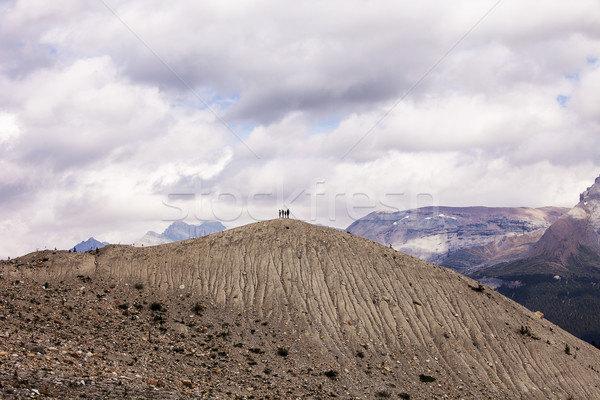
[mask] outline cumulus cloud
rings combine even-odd
[[[600,84],[600,6],[595,0],[579,0],[569,5],[530,0],[517,3],[463,0],[445,5],[438,2],[307,1],[293,6],[279,2],[175,2],[107,0],[89,3],[65,0],[49,4],[35,0],[0,1],[0,257],[13,256],[44,246],[66,248],[92,235],[114,242],[133,242],[148,229],[161,230],[173,219],[223,219],[229,227],[275,216],[277,208],[289,207],[296,217],[342,227],[374,209],[392,210],[426,205],[569,206],[600,171],[599,102]]]

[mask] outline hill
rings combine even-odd
[[[354,235],[293,220],[275,220],[244,226],[200,238],[148,248],[109,245],[94,253],[40,252],[1,263],[1,286],[0,331],[5,334],[0,346],[0,390],[4,396],[25,397],[45,392],[58,397],[149,398],[391,398],[414,399],[451,398],[517,398],[540,399],[600,398],[598,350],[514,302],[458,273],[414,258]]]

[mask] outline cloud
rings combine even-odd
[[[13,256],[44,246],[66,248],[92,235],[114,242],[134,241],[148,229],[160,230],[175,218],[199,219],[222,218],[230,226],[275,216],[274,211],[287,205],[297,217],[343,227],[373,209],[410,208],[435,202],[445,205],[571,205],[600,171],[598,124],[600,6],[594,0],[582,0],[568,5],[529,0],[520,3],[464,0],[445,5],[438,2],[307,1],[293,6],[279,2],[175,2],[110,0],[90,3],[63,0],[49,4],[35,0],[15,0],[0,3],[0,257]]]

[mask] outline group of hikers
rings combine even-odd
[[[289,209],[285,210],[281,210],[280,208],[279,213],[279,218],[289,218],[290,213]]]

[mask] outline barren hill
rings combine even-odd
[[[149,248],[110,245],[94,253],[38,252],[1,264],[0,353],[0,392],[6,397],[29,397],[37,392],[60,397],[147,398],[395,398],[410,399],[453,398],[496,398],[559,399],[600,397],[598,350],[501,295],[453,271],[424,262],[354,235],[293,220],[276,220],[253,224],[196,239]]]

